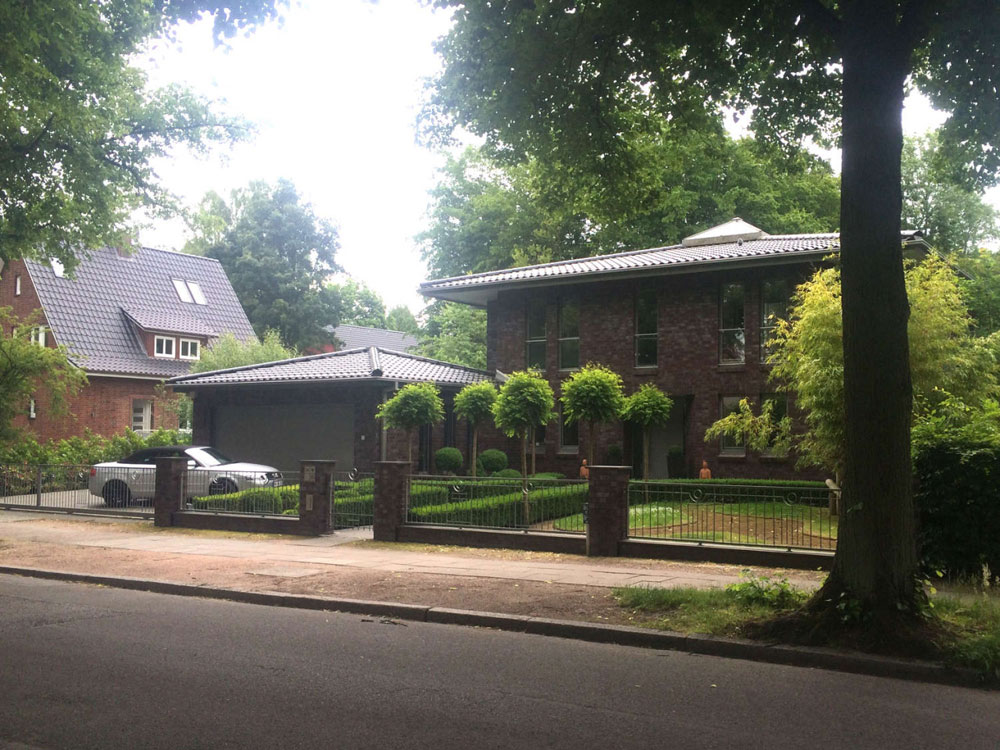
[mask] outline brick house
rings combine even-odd
[[[423,295],[487,309],[487,368],[507,373],[532,367],[541,371],[559,396],[561,381],[586,362],[602,363],[620,374],[629,394],[648,381],[656,384],[675,401],[670,423],[651,436],[651,476],[695,476],[704,459],[717,477],[776,478],[803,477],[794,470],[795,456],[756,455],[732,440],[705,443],[705,429],[747,397],[759,404],[762,399],[773,399],[776,413],[798,417],[793,399],[777,393],[768,379],[767,338],[775,317],[784,317],[793,289],[839,248],[839,234],[770,235],[739,219],[688,237],[677,245],[429,281],[419,287]],[[561,418],[540,432],[535,449],[538,470],[576,474],[587,438],[585,425],[564,425]],[[625,424],[598,426],[597,461],[630,464],[640,473],[641,435]],[[494,432],[481,437],[483,447],[498,447],[513,457],[520,451],[517,443]],[[918,232],[905,232],[902,239],[911,254],[928,250]]]
[[[193,442],[211,445],[230,455],[278,467],[285,471],[297,471],[301,459],[335,459],[338,469],[372,471],[377,460],[405,460],[408,454],[405,434],[398,430],[383,431],[375,415],[378,406],[406,383],[434,382],[441,392],[446,418],[439,424],[421,430],[413,439],[413,462],[417,471],[433,470],[432,453],[442,446],[459,446],[466,456],[472,439],[463,420],[455,419],[453,397],[465,385],[493,378],[490,373],[377,347],[366,347],[178,377],[168,381],[175,390],[194,397]]]
[[[187,373],[206,345],[221,333],[231,332],[240,340],[254,339],[254,332],[221,265],[214,259],[141,247],[128,254],[111,249],[98,250],[80,263],[72,279],[58,265],[15,259],[0,270],[0,307],[11,307],[21,320],[40,310],[35,337],[39,345],[65,347],[72,363],[86,372],[89,384],[69,403],[69,414],[53,415],[41,394],[13,424],[26,429],[42,440],[59,439],[81,434],[86,428],[103,435],[112,435],[131,428],[139,432],[178,425],[156,399],[156,387],[170,377]]]

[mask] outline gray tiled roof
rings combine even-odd
[[[240,341],[254,338],[254,333],[221,265],[214,259],[141,247],[126,259],[111,249],[98,250],[79,264],[74,278],[60,277],[48,266],[31,260],[25,262],[56,342],[69,350],[72,361],[88,372],[162,377],[167,378],[189,372],[188,361],[149,358],[124,311],[150,323],[156,320],[158,331],[184,327],[176,332],[206,335],[197,331],[232,332]],[[208,304],[181,303],[171,279],[195,281],[200,285]]]
[[[423,295],[482,305],[491,289],[507,286],[523,286],[564,281],[585,281],[592,277],[645,272],[662,273],[694,270],[699,267],[762,260],[804,260],[839,251],[839,234],[766,235],[758,239],[694,246],[675,245],[550,263],[422,282],[419,289]],[[903,241],[919,239],[919,232],[903,232]]]
[[[179,312],[166,311],[140,307],[121,307],[126,316],[136,323],[140,328],[150,331],[185,334],[203,337],[210,337],[219,335],[203,321],[195,317]]]
[[[417,346],[418,340],[413,336],[404,332],[346,324],[342,324],[334,328],[328,326],[326,330],[332,330],[336,338],[343,342],[343,349],[367,348],[372,346],[397,351],[408,351]]]
[[[184,391],[202,386],[363,381],[377,380],[382,381],[419,382],[432,381],[440,385],[461,386],[493,378],[490,373],[396,351],[371,347],[353,349],[191,375],[174,378],[170,382],[177,390]]]

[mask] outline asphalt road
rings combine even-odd
[[[881,748],[997,748],[1000,743],[1000,694],[804,669],[451,626],[415,623],[395,624],[361,616],[299,611],[0,576],[0,748],[519,748]]]

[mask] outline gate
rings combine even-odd
[[[121,515],[152,515],[152,489],[155,470],[149,470],[149,492],[143,492],[145,475],[139,476],[142,471],[109,469],[100,474],[89,465],[54,464],[48,465],[24,464],[2,464],[0,468],[0,507],[11,509],[42,509],[68,512]]]
[[[361,472],[354,469],[348,472],[334,472],[334,500],[332,508],[331,528],[336,529],[359,528],[371,527],[373,523],[374,489],[374,472]]]

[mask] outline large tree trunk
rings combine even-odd
[[[846,459],[838,543],[832,574],[813,604],[838,603],[843,596],[858,603],[875,630],[884,630],[916,609],[918,569],[911,485],[910,434],[912,402],[907,335],[909,308],[904,284],[900,231],[901,198],[900,163],[902,144],[901,116],[904,81],[911,63],[896,27],[895,2],[863,0],[846,6],[843,36],[843,135],[841,241]]]

